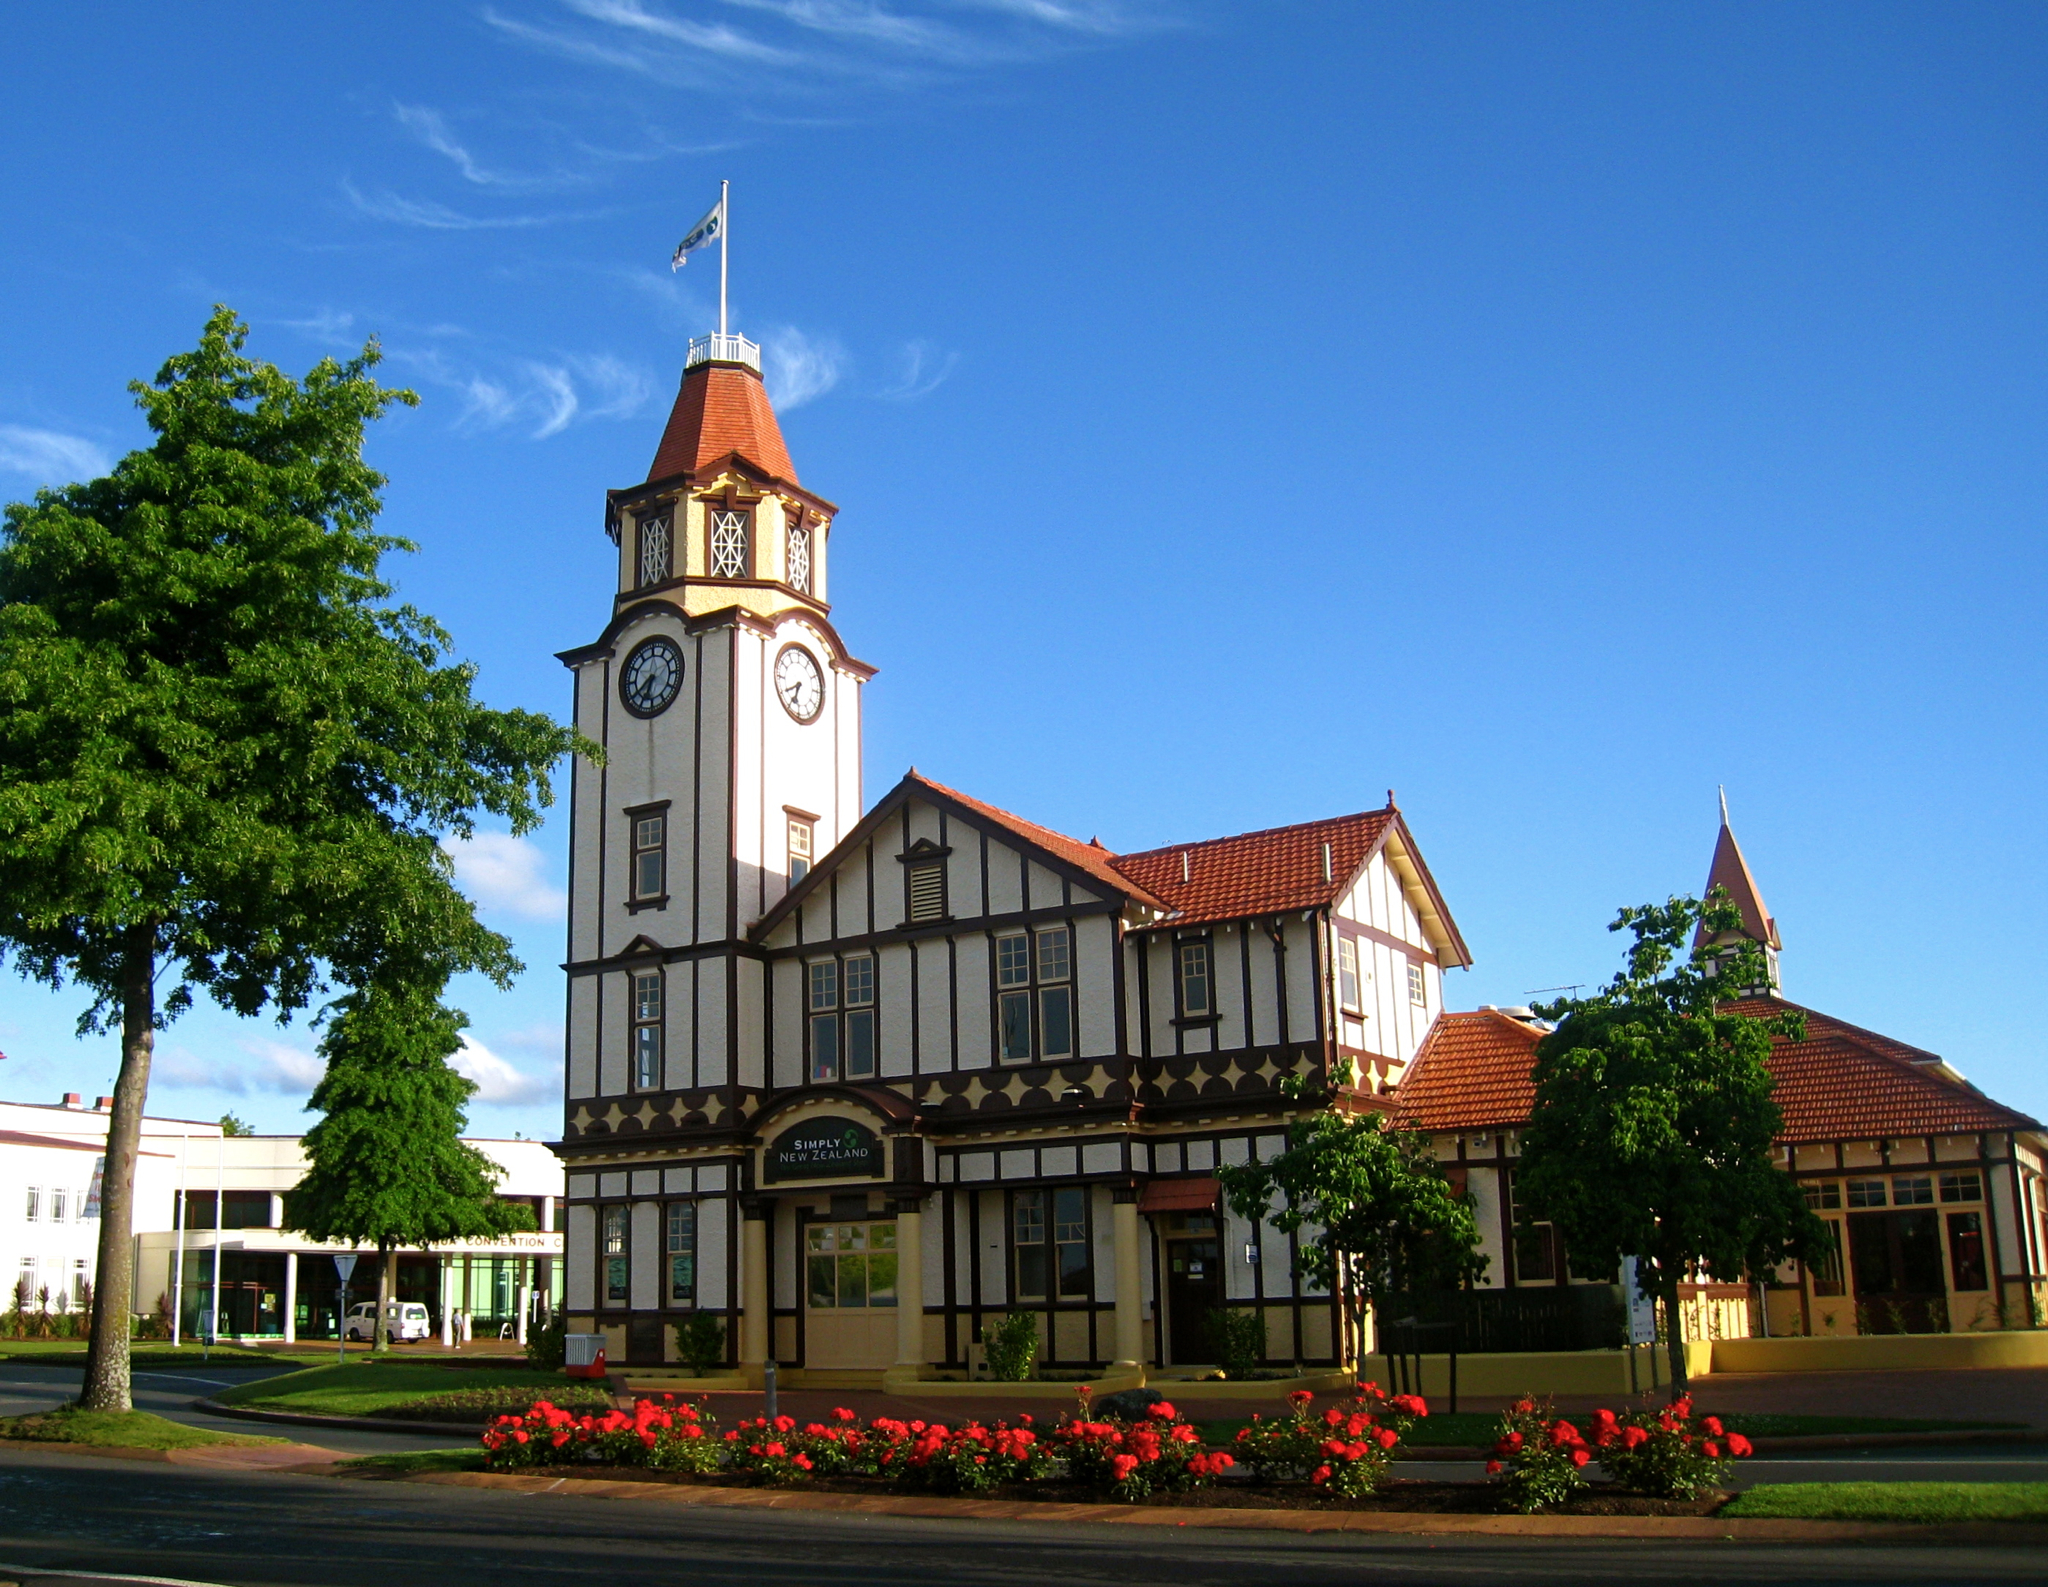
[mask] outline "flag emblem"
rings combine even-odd
[[[677,246],[672,257],[671,266],[673,272],[684,265],[689,255],[717,241],[723,232],[725,223],[725,200],[722,198],[696,223]]]

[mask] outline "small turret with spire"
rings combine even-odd
[[[1707,884],[1707,893],[1722,887],[1742,916],[1740,932],[1724,932],[1710,938],[1703,925],[1695,935],[1695,945],[1707,940],[1716,946],[1729,945],[1745,937],[1763,948],[1767,964],[1769,993],[1782,996],[1779,966],[1780,939],[1775,920],[1768,911],[1730,823],[1725,788],[1720,789],[1720,825]]]

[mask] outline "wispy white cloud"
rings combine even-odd
[[[654,391],[654,377],[645,367],[631,364],[607,354],[570,357],[567,361],[569,367],[589,390],[592,404],[586,411],[593,418],[630,418],[644,409]]]
[[[580,400],[567,368],[529,362],[526,370],[544,407],[544,412],[539,426],[532,434],[533,440],[545,439],[562,431],[576,415]]]
[[[458,881],[482,908],[524,919],[549,920],[562,918],[567,906],[566,894],[554,881],[548,859],[537,846],[526,838],[500,833],[478,833],[469,839],[445,839],[442,846],[454,863]],[[574,394],[568,395],[573,408]]]
[[[896,401],[910,401],[927,395],[947,379],[958,362],[958,351],[941,349],[921,337],[907,343],[899,350],[897,377],[876,393],[883,398]]]
[[[450,1067],[474,1083],[477,1088],[471,1099],[474,1104],[486,1106],[519,1106],[556,1099],[560,1094],[559,1070],[555,1074],[532,1075],[518,1069],[465,1032],[460,1050],[449,1059]]]
[[[794,327],[784,326],[769,331],[764,342],[765,380],[771,400],[777,409],[786,412],[824,395],[836,386],[850,361],[839,341],[828,336],[811,336]]]
[[[507,185],[507,178],[483,168],[478,164],[465,146],[458,142],[448,128],[442,115],[431,107],[394,105],[395,118],[430,149],[447,157],[466,180],[478,185],[489,186]]]
[[[245,1038],[235,1042],[236,1054],[218,1052],[202,1057],[183,1047],[172,1047],[159,1054],[153,1066],[153,1080],[172,1090],[208,1090],[239,1096],[261,1094],[308,1095],[326,1071],[324,1063],[314,1052],[287,1042],[261,1038]]]
[[[328,308],[323,308],[307,318],[277,322],[289,329],[297,331],[311,340],[324,345],[355,347],[358,340],[350,335],[356,319],[353,314]]]
[[[649,9],[635,0],[565,0],[569,9],[587,18],[697,51],[754,64],[793,65],[798,58],[785,50],[764,43],[733,28],[690,21]]]
[[[0,470],[29,476],[37,485],[54,486],[104,475],[111,468],[111,460],[98,445],[83,438],[47,430],[0,423]]]
[[[517,357],[487,366],[442,348],[400,344],[387,350],[391,362],[421,384],[451,391],[459,398],[458,430],[471,433],[528,425],[530,439],[545,440],[586,419],[627,419],[643,410],[655,389],[652,371],[609,354],[570,354],[557,361]]]
[[[362,193],[350,180],[341,181],[342,191],[356,210],[365,217],[394,224],[429,230],[458,231],[537,228],[604,218],[602,212],[481,216],[460,212],[436,201],[407,198],[387,190],[371,194]]]

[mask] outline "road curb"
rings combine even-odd
[[[445,1423],[384,1418],[327,1416],[308,1413],[267,1411],[228,1404],[209,1398],[193,1401],[193,1408],[211,1414],[252,1421],[321,1428],[428,1433],[467,1441],[481,1436],[485,1423]]]
[[[1451,1515],[1409,1512],[1207,1509],[868,1495],[654,1483],[511,1473],[416,1473],[400,1480],[557,1496],[651,1501],[700,1506],[814,1511],[932,1519],[1012,1520],[1052,1524],[1132,1525],[1304,1533],[1347,1532],[1367,1534],[1471,1534],[1500,1536],[1698,1540],[2048,1544],[2048,1524],[2024,1522],[1898,1523],[1686,1516],[1589,1516]]]

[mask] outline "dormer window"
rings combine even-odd
[[[812,538],[810,529],[800,524],[793,524],[788,531],[786,549],[786,581],[791,588],[808,595],[812,592]]]
[[[638,584],[642,589],[668,581],[672,573],[672,520],[669,512],[664,509],[642,516],[638,526]]]
[[[751,514],[748,509],[713,507],[710,511],[710,577],[724,579],[743,579],[751,577]]]

